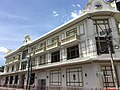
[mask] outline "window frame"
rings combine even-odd
[[[108,45],[104,37],[100,37],[95,37],[96,43],[97,55],[105,54],[109,54],[109,50]],[[110,38],[110,43],[112,46],[111,45],[112,53],[114,53],[114,50],[112,40]],[[97,38],[98,38],[100,39],[98,40]],[[99,45],[98,46],[98,44],[99,44]],[[103,46],[103,44],[104,44],[104,45]],[[105,44],[106,44],[106,45],[105,46]],[[99,50],[100,49],[102,50]],[[104,49],[105,49],[105,50],[104,51]]]
[[[60,62],[60,50],[56,51],[51,53],[51,63],[58,62]]]
[[[114,77],[113,74],[112,70],[112,66],[101,66],[101,70],[103,73],[103,87],[115,87]],[[117,76],[117,80],[118,80],[117,69],[115,65],[115,72]],[[110,77],[112,81],[110,82],[109,83],[110,79]],[[119,82],[118,81],[118,83],[119,83]]]
[[[75,46],[68,47],[67,50],[67,60],[77,58],[79,58],[80,54],[79,56],[79,45],[73,45]],[[73,51],[75,54],[73,56]]]
[[[39,57],[39,65],[42,65],[47,63],[46,60],[46,56],[44,55],[40,56]]]
[[[62,80],[61,76],[62,78],[61,74],[61,70],[59,69],[57,70],[51,70],[50,73],[50,80],[49,85],[54,86],[61,86],[62,82]],[[59,82],[55,82],[53,79],[54,74],[55,75],[58,75],[57,81]]]
[[[25,70],[27,65],[27,61],[24,61],[23,63],[22,61],[21,70]]]
[[[12,67],[11,71],[13,72],[15,68],[15,66],[13,64]]]
[[[83,87],[83,74],[82,74],[82,68],[81,67],[68,68],[66,69],[66,84],[67,86],[79,86],[79,87]],[[71,75],[70,74],[72,74],[73,76],[75,76],[75,74],[72,74],[72,73],[76,73],[77,72],[77,75],[78,75],[77,77],[78,77],[78,82],[74,80],[74,82],[71,82]],[[73,71],[74,69],[76,69],[76,71]],[[76,78],[76,77],[73,77],[73,78]],[[76,85],[76,83],[79,85]],[[81,75],[81,77],[79,77]],[[72,83],[73,85],[71,85]],[[81,78],[81,81],[80,78]],[[79,74],[81,74],[79,75]],[[69,78],[69,79],[68,79]]]
[[[35,82],[35,73],[32,73],[31,76],[30,81],[30,85],[33,85]]]
[[[25,59],[26,58],[28,53],[28,49],[27,49],[23,51],[22,54],[22,59]]]
[[[80,25],[79,25],[79,32],[80,32],[80,35],[84,35],[85,34],[85,26],[84,26],[84,23]],[[82,26],[82,30],[81,30],[81,26]],[[82,31],[82,32],[81,32]]]

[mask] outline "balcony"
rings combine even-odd
[[[79,40],[80,36],[76,34],[75,34],[71,36],[69,36],[61,40],[61,45],[69,44],[71,42],[75,42],[80,40],[80,38]]]
[[[45,51],[45,46],[41,47],[35,51],[35,54],[37,54],[41,53]]]
[[[28,54],[28,55],[33,56],[35,55],[35,51],[36,50],[32,51],[29,53]]]
[[[6,60],[5,64],[9,64],[19,61],[18,57],[17,59],[7,60]]]
[[[49,50],[55,48],[59,46],[59,42],[57,41],[55,42],[54,42],[46,46],[46,50]]]

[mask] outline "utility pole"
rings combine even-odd
[[[30,90],[30,86],[31,78],[32,68],[31,55],[29,55],[28,60],[28,66],[27,79],[26,90]]]
[[[27,75],[27,79],[26,90],[28,90],[29,80],[29,73],[30,65],[30,61],[29,57],[27,57],[28,61],[27,59],[28,65],[27,69],[28,67]]]
[[[105,39],[107,43],[109,52],[111,59],[111,63],[112,69],[113,77],[115,84],[116,90],[118,90],[119,89],[118,84],[116,73],[114,64],[112,52],[112,48],[113,46],[111,42],[113,41],[111,41],[112,39],[112,33],[111,35],[112,30],[110,28],[108,29],[104,29],[106,30],[101,32],[105,32],[106,36],[105,34]]]
[[[115,68],[113,57],[112,52],[112,46],[113,48],[112,41],[112,32],[111,34],[112,30],[113,29],[109,28],[107,30],[107,27],[104,21],[105,29],[101,29],[103,28],[95,21],[95,22],[99,27],[102,31],[100,33],[101,37],[103,35],[105,35],[105,39],[107,43],[108,47],[108,49],[111,59],[112,72],[115,85],[116,90],[119,90],[119,87],[116,73]],[[90,17],[87,18],[92,20],[94,20]],[[112,0],[115,2],[116,4],[116,0]],[[107,85],[106,88],[107,90]],[[97,27],[96,26],[96,28],[97,28]],[[105,80],[106,80],[106,79],[105,78]]]

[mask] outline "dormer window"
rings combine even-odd
[[[97,9],[101,9],[102,8],[102,4],[100,2],[96,2],[94,5],[94,8]]]
[[[26,44],[31,41],[31,39],[29,35],[27,35],[26,37],[25,35],[25,41],[24,39],[23,43]]]

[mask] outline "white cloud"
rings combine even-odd
[[[0,47],[0,52],[8,53],[6,52],[10,51],[4,47]]]
[[[54,16],[58,16],[60,14],[57,13],[55,14],[54,15]]]
[[[77,4],[78,7],[81,8],[80,4]]]
[[[56,16],[60,15],[55,11],[53,11],[53,15]]]
[[[53,10],[53,14],[56,14],[58,12],[54,11]]]
[[[14,19],[19,19],[26,20],[30,20],[30,18],[22,16],[20,16],[9,13],[1,11],[0,12],[0,16],[1,16]]]
[[[73,7],[76,7],[74,6],[76,5],[72,4]]]
[[[75,10],[71,12],[71,17],[74,18],[78,17],[82,12],[82,10],[77,11]]]

